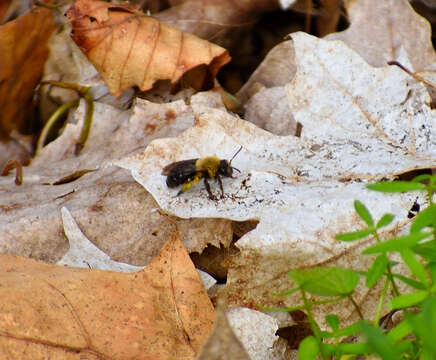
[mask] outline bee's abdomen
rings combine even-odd
[[[171,188],[171,187],[175,187],[182,184],[187,180],[188,180],[189,176],[187,177],[186,175],[178,173],[174,174],[171,174],[167,176],[166,181],[167,186]]]

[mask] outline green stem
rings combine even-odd
[[[392,285],[393,291],[395,296],[399,296],[400,294],[400,293],[394,279],[392,275],[392,271],[391,266],[388,255],[386,253],[387,260],[388,258],[387,272],[387,276]],[[381,240],[376,230],[373,233],[378,243],[381,243]]]
[[[38,140],[36,150],[36,155],[39,154],[43,147],[46,141],[48,135],[50,131],[53,127],[58,121],[64,113],[68,111],[71,108],[77,106],[78,102],[78,100],[68,102],[64,104],[57,108],[57,109],[50,117],[47,122],[44,126]]]
[[[92,97],[89,93],[89,88],[87,88],[86,93],[83,94],[86,104],[86,110],[85,117],[80,136],[78,142],[76,143],[75,154],[78,155],[81,151],[82,150],[87,139],[88,138],[92,122],[93,113],[94,109],[94,105]]]
[[[86,105],[86,110],[84,122],[82,127],[80,136],[75,148],[75,155],[78,155],[83,148],[87,139],[88,138],[92,122],[92,118],[94,109],[93,99],[89,92],[90,87],[82,86],[77,84],[65,83],[60,81],[50,80],[45,81],[41,81],[41,85],[50,85],[73,90],[77,92],[80,97],[85,99]]]
[[[376,315],[374,321],[374,325],[377,326],[379,325],[380,318],[383,305],[384,301],[387,291],[389,283],[389,280],[387,276],[385,282],[376,310]]]
[[[301,288],[301,292],[304,306],[311,326],[315,336],[318,342],[321,355],[323,359],[327,359],[323,351],[322,346],[322,339],[321,335],[320,330],[316,322],[312,312],[311,309],[312,304],[307,298],[305,290]]]

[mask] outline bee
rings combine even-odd
[[[196,185],[202,179],[204,179],[204,183],[210,199],[215,200],[217,199],[212,193],[208,180],[213,179],[217,180],[221,189],[221,198],[225,197],[221,177],[221,176],[230,177],[232,178],[233,170],[240,172],[240,170],[230,165],[232,161],[242,149],[242,145],[237,152],[233,156],[230,161],[220,159],[216,156],[210,156],[201,158],[178,161],[170,164],[163,168],[162,175],[167,176],[166,183],[169,188],[173,188],[178,186],[183,185],[177,196],[178,196],[192,187],[192,185]]]

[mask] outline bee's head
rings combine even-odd
[[[231,166],[231,162],[242,149],[242,145],[240,148],[234,155],[230,161],[226,160],[220,160],[220,164],[218,169],[218,173],[223,176],[230,177],[232,177],[233,171],[233,169],[239,172],[240,172],[240,170],[236,168]]]
[[[233,169],[229,161],[227,160],[221,160],[220,163],[218,170],[218,173],[223,176],[230,177],[232,177],[233,171]]]

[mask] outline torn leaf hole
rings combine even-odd
[[[223,246],[218,248],[212,245],[208,245],[201,253],[195,252],[190,254],[191,259],[195,265],[195,267],[201,270],[206,272],[216,279],[218,284],[225,284],[227,280],[227,269],[223,263],[232,256],[237,254],[240,250],[232,243],[227,249]]]

